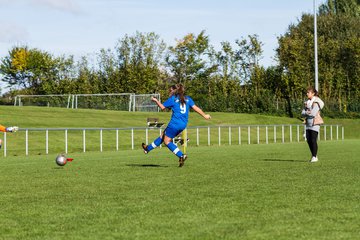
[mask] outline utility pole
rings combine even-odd
[[[317,42],[317,21],[316,4],[316,0],[313,0],[314,8],[314,53],[315,71],[315,88],[318,92],[319,91],[318,80],[318,59]]]

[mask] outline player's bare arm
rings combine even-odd
[[[162,110],[166,109],[165,108],[165,107],[157,98],[153,97],[150,99],[157,104],[161,109]]]
[[[212,118],[211,117],[209,114],[205,114],[202,110],[203,109],[201,109],[195,105],[192,107],[194,111],[195,111],[203,117],[208,120]]]

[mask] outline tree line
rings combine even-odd
[[[180,39],[172,46],[167,46],[158,34],[137,32],[132,35],[126,35],[117,41],[113,49],[102,49],[97,53],[94,61],[85,56],[75,61],[74,56],[64,56],[56,57],[46,51],[26,46],[17,46],[12,48],[7,56],[1,57],[0,70],[0,79],[12,89],[3,95],[3,100],[18,94],[44,94],[111,93],[150,93],[157,92],[166,97],[169,85],[177,83],[185,84],[188,94],[194,98],[199,106],[208,111],[281,114],[293,117],[302,108],[306,88],[314,84],[314,15],[303,13],[297,23],[289,25],[287,31],[278,38],[278,46],[275,57],[278,63],[274,66],[264,67],[259,64],[262,54],[262,43],[256,34],[238,39],[233,42],[222,41],[219,50],[210,44],[210,37],[204,30],[197,34],[190,33]],[[360,117],[360,107],[360,24],[360,0],[329,0],[318,8],[318,41],[319,83],[320,95],[327,104],[326,112],[330,116]]]

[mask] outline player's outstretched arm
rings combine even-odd
[[[161,109],[162,110],[166,109],[165,108],[165,107],[157,98],[153,97],[150,99],[157,104]]]
[[[195,105],[192,107],[194,111],[195,111],[203,117],[208,120],[212,118],[211,117],[209,114],[205,114],[202,110],[203,109],[201,109]]]

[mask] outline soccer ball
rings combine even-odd
[[[67,159],[65,155],[63,154],[59,154],[56,158],[56,164],[60,166],[64,166],[67,162]]]

